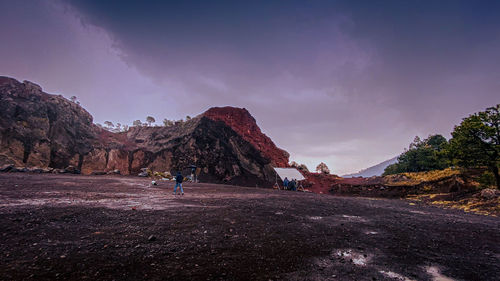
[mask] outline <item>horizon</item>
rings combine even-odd
[[[415,136],[425,137],[438,133],[449,139],[454,126],[468,115],[499,103],[500,79],[500,1],[423,1],[415,2],[385,1],[378,5],[370,2],[328,1],[291,1],[284,5],[279,1],[235,2],[230,1],[200,2],[149,1],[147,5],[130,1],[48,1],[28,2],[0,0],[0,8],[8,13],[0,19],[1,25],[10,27],[0,30],[0,37],[8,39],[0,47],[0,75],[37,83],[46,93],[77,97],[83,107],[92,114],[95,123],[110,122],[127,124],[153,116],[160,125],[164,118],[179,119],[200,114],[212,107],[232,106],[248,109],[263,132],[279,147],[290,153],[290,160],[305,164],[312,172],[320,162],[326,163],[333,174],[343,175],[357,172],[401,154]]]

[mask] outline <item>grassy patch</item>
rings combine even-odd
[[[432,182],[437,181],[457,175],[461,174],[461,170],[457,169],[448,168],[443,170],[437,170],[425,172],[404,173],[393,175],[385,176],[384,179],[385,184],[389,186],[414,186],[423,183],[428,182]],[[432,190],[432,185],[425,185],[424,189]]]

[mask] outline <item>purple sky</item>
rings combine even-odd
[[[124,124],[153,115],[160,124],[163,118],[178,119],[196,115],[211,107],[228,105],[247,108],[257,120],[259,127],[281,147],[291,153],[291,160],[306,164],[311,170],[322,160],[337,174],[353,172],[399,155],[416,134],[423,137],[437,132],[447,137],[464,116],[500,102],[500,1],[169,1],[30,1],[0,0],[0,39],[0,74],[39,83],[46,92],[77,97],[99,124],[107,120]]]

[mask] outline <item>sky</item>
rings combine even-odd
[[[412,1],[292,1],[148,1],[48,0],[30,1],[0,0],[0,74],[37,83],[48,93],[76,96],[98,124],[108,120],[114,123],[130,124],[137,119],[144,121],[147,115],[155,117],[159,125],[164,118],[177,119],[198,115],[213,106],[234,106],[248,108],[260,127],[277,145],[290,153],[291,159],[314,169],[318,163],[325,162],[333,173],[341,175],[374,165],[400,154],[417,135],[421,137],[439,133],[447,137],[462,118],[500,102],[500,1]]]

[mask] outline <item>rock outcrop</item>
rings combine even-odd
[[[214,107],[206,111],[203,116],[215,121],[221,121],[229,126],[246,140],[262,152],[265,157],[271,160],[272,164],[277,167],[289,167],[289,155],[286,151],[279,149],[269,137],[262,133],[255,120],[248,111],[244,107],[243,109],[231,107]]]
[[[143,168],[163,172],[189,171],[192,164],[203,169],[198,179],[207,182],[226,183],[251,186],[271,186],[274,179],[273,166],[288,166],[288,153],[280,149],[265,135],[261,131],[254,119],[246,109],[227,107],[210,109],[206,112],[185,122],[180,122],[168,127],[133,127],[126,132],[113,133],[100,128],[92,123],[92,116],[79,105],[60,96],[43,93],[41,87],[28,81],[20,82],[12,78],[0,77],[0,166],[8,164],[18,167],[31,167],[64,169],[71,165],[75,171],[85,174],[97,174],[116,173],[137,175]]]
[[[42,167],[64,168],[70,165],[78,166],[84,155],[91,151],[96,135],[97,128],[92,122],[92,116],[80,106],[67,100],[63,96],[50,95],[42,92],[41,87],[28,81],[21,83],[14,79],[0,76],[0,164],[11,164]]]

